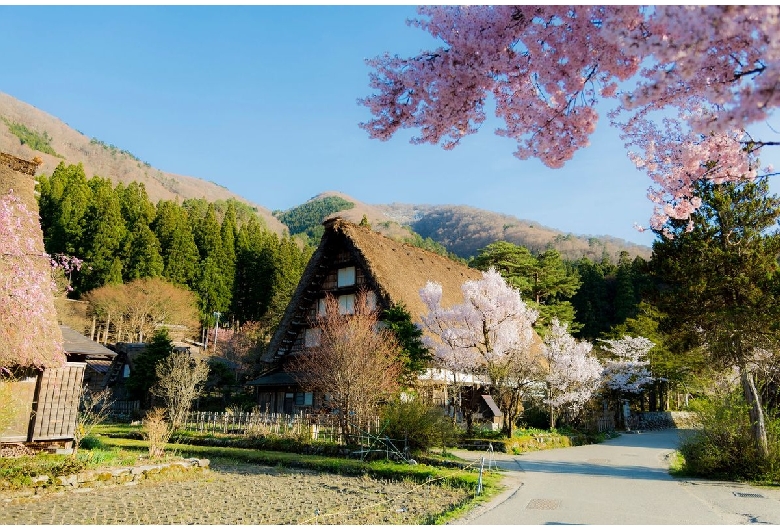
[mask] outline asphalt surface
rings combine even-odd
[[[780,489],[755,487],[740,483],[675,478],[668,474],[669,458],[685,431],[668,430],[624,435],[601,444],[542,451],[515,456],[495,453],[493,459],[497,465],[507,471],[505,479],[506,491],[453,524],[495,525],[522,524],[638,524],[654,525],[669,524],[682,525],[705,524],[780,524]],[[488,453],[458,451],[457,455],[474,461],[485,455],[487,465],[491,459]]]

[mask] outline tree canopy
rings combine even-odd
[[[371,95],[361,100],[374,117],[360,126],[372,137],[386,140],[405,127],[420,130],[411,142],[438,144],[452,150],[464,136],[477,132],[485,120],[486,98],[493,96],[497,117],[505,123],[496,133],[517,142],[516,156],[521,159],[536,158],[552,168],[561,167],[576,151],[587,146],[598,121],[597,106],[602,100],[615,100],[617,109],[609,115],[629,148],[630,159],[654,181],[649,196],[656,204],[650,227],[659,230],[669,218],[686,219],[701,204],[693,189],[697,180],[734,181],[755,177],[759,172],[757,157],[762,147],[774,142],[751,137],[745,128],[768,117],[780,103],[780,94],[775,87],[780,54],[774,38],[780,28],[779,6],[615,6],[503,5],[499,6],[434,6],[418,8],[421,17],[408,23],[429,33],[442,45],[409,58],[388,54],[369,60]],[[656,111],[664,111],[665,119],[659,123],[654,120]]]

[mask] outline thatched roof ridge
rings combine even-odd
[[[403,303],[417,323],[427,311],[418,293],[428,281],[435,281],[443,286],[442,306],[448,307],[463,302],[461,287],[466,280],[477,280],[482,277],[482,273],[465,265],[430,251],[391,239],[368,228],[359,226],[341,219],[337,219],[330,222],[332,231],[344,234],[354,246],[367,270],[375,281],[380,296],[390,304]]]

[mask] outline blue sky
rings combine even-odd
[[[407,56],[436,45],[428,35],[404,23],[416,14],[413,6],[359,7],[355,6],[133,7],[0,6],[0,57],[4,57],[0,90],[54,115],[86,135],[120,147],[162,170],[211,180],[271,209],[288,209],[325,190],[337,190],[369,203],[463,204],[510,214],[575,234],[612,235],[649,246],[654,235],[635,231],[633,223],[646,224],[653,210],[645,195],[649,180],[629,163],[616,132],[602,119],[589,147],[579,153],[561,170],[550,170],[537,161],[519,161],[511,155],[515,144],[492,133],[498,123],[488,121],[479,134],[467,138],[453,151],[409,144],[410,131],[386,142],[370,139],[357,125],[371,116],[356,100],[369,94],[367,59],[388,51]]]

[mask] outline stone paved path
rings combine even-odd
[[[371,479],[367,477],[351,477],[246,464],[225,465],[212,463],[212,469],[184,480],[153,479],[136,485],[98,488],[88,491],[76,491],[10,500],[0,503],[0,524],[258,524],[262,525],[295,524],[419,524],[453,504],[461,502],[468,494],[462,491],[433,485],[421,486],[411,483],[396,483]]]

